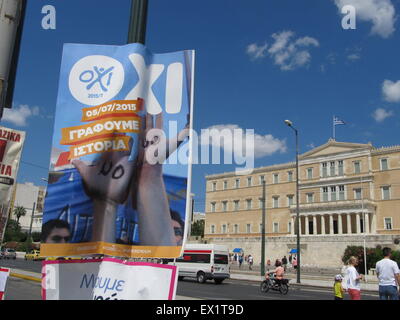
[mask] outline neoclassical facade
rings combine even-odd
[[[365,240],[368,246],[374,246],[378,244],[395,247],[400,234],[400,146],[376,148],[369,144],[338,142],[331,139],[325,144],[301,155],[299,159],[299,202],[302,263],[310,265],[325,265],[340,264],[341,255],[347,245],[362,245]],[[297,208],[296,201],[296,168],[294,162],[254,169],[250,175],[238,176],[233,172],[206,176],[206,211],[205,238],[211,243],[227,243],[231,248],[242,247],[256,258],[260,258],[260,252],[263,191],[261,182],[266,181],[266,230],[267,256],[273,259],[282,257],[296,246],[295,223]]]

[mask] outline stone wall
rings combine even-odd
[[[329,268],[342,266],[341,256],[348,245],[364,246],[364,237],[355,235],[349,236],[331,236],[328,235],[324,236],[301,236],[301,263],[303,266],[316,267],[324,267]],[[261,262],[261,237],[237,238],[231,237],[227,239],[223,238],[217,238],[207,239],[207,243],[222,244],[229,246],[230,253],[235,248],[242,248],[245,255],[251,254],[254,258],[255,265]],[[289,251],[297,246],[295,236],[285,236],[283,237],[270,237],[266,238],[265,247],[265,252],[266,260],[270,259],[273,264],[276,259],[281,259],[284,255],[289,256]],[[375,247],[378,245],[391,247],[393,249],[400,250],[400,245],[395,245],[394,240],[399,237],[388,235],[370,235],[365,237],[366,247]]]

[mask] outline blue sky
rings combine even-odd
[[[336,140],[363,143],[371,142],[375,146],[399,145],[400,81],[400,33],[397,29],[400,0],[254,0],[250,1],[230,0],[187,1],[183,0],[150,0],[146,45],[151,51],[158,53],[189,49],[196,50],[194,118],[195,131],[213,126],[253,129],[257,135],[256,166],[270,165],[294,160],[294,134],[282,121],[291,119],[300,132],[300,152],[305,152],[326,142],[332,135],[332,116],[336,115],[347,123],[337,127]],[[18,69],[13,111],[3,118],[1,125],[28,131],[18,178],[19,183],[27,181],[42,184],[41,178],[46,177],[50,156],[59,72],[63,43],[84,43],[124,45],[127,38],[130,0],[118,0],[118,7],[114,2],[103,0],[29,1]],[[196,210],[204,210],[204,190],[205,174],[233,171],[236,165],[194,165],[193,170],[193,191],[195,195]],[[339,8],[351,3],[358,9],[356,30],[343,30]],[[41,26],[43,5],[54,5],[57,13],[56,30],[44,30]]]

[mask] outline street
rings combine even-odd
[[[178,282],[177,292],[177,300],[195,299],[214,300],[333,300],[332,289],[307,286],[299,286],[295,284],[291,285],[288,295],[281,295],[279,292],[271,291],[265,294],[260,292],[259,287],[260,283],[254,281],[236,280],[229,279],[217,286],[213,281],[208,281],[203,284],[196,283],[195,279],[187,278]],[[40,283],[16,278],[10,277],[7,285],[6,300],[41,300],[41,291]],[[40,273],[41,269],[41,261],[26,261],[22,259],[14,260],[0,260],[0,266]],[[362,300],[378,300],[378,294],[374,292],[368,292],[364,291],[362,294]],[[348,296],[344,297],[347,301]]]

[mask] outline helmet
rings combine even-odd
[[[335,281],[342,281],[343,279],[343,277],[339,274],[335,276]]]

